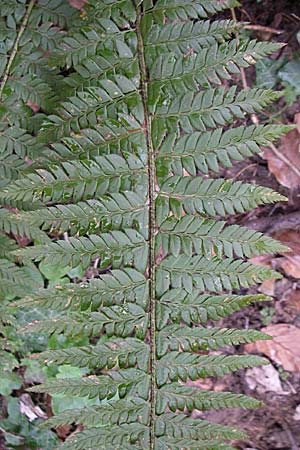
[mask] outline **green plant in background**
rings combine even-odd
[[[260,147],[277,138],[290,128],[283,126],[244,126],[247,115],[260,111],[278,97],[277,93],[262,89],[238,90],[236,86],[222,87],[222,80],[231,81],[231,76],[275,51],[279,45],[251,40],[240,42],[232,37],[242,25],[230,20],[209,21],[208,17],[235,4],[229,1],[193,0],[184,2],[177,0],[91,0],[79,17],[73,16],[65,2],[51,3],[64,10],[56,11],[60,29],[68,23],[70,29],[55,34],[57,41],[41,64],[31,61],[19,42],[42,7],[47,12],[51,2],[12,3],[10,16],[24,23],[14,35],[3,64],[3,90],[4,130],[13,138],[9,148],[14,159],[21,141],[31,138],[28,157],[34,164],[14,170],[14,176],[4,180],[0,197],[3,204],[3,230],[32,238],[33,245],[8,252],[17,264],[6,268],[6,276],[37,266],[50,283],[32,293],[14,293],[23,299],[13,302],[13,307],[45,310],[46,319],[30,323],[22,332],[50,334],[50,350],[40,353],[40,359],[60,366],[43,384],[33,387],[30,391],[51,393],[56,414],[46,422],[48,427],[77,422],[87,428],[62,444],[61,449],[231,449],[226,442],[245,436],[241,431],[192,417],[192,411],[235,407],[252,408],[260,405],[259,401],[238,393],[205,391],[192,384],[196,380],[266,363],[265,359],[254,356],[220,354],[216,349],[269,337],[254,330],[223,329],[205,325],[266,297],[262,295],[239,295],[238,291],[278,275],[268,268],[252,265],[245,260],[253,255],[283,250],[279,243],[257,232],[226,223],[227,216],[245,212],[263,204],[284,200],[282,196],[267,188],[216,178],[220,170],[260,151]],[[19,111],[15,94],[23,110],[28,102],[39,105],[40,110],[25,117]],[[59,395],[76,398],[64,412],[60,406]],[[18,56],[24,53],[27,65],[19,75]]]

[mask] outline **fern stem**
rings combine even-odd
[[[155,214],[155,184],[156,180],[155,171],[155,153],[151,137],[151,118],[149,113],[147,100],[148,98],[147,92],[148,74],[145,60],[143,39],[141,29],[142,8],[138,5],[137,10],[136,30],[138,43],[138,55],[141,79],[141,92],[145,117],[144,122],[144,126],[147,145],[148,157],[148,188],[149,210],[149,227],[148,231],[149,235],[149,262],[148,266],[150,286],[149,287],[149,306],[150,328],[150,365],[149,369],[151,378],[151,383],[150,400],[151,404],[150,409],[150,449],[154,450],[155,446],[155,409],[156,387],[156,345],[155,334],[156,326],[155,319],[156,315],[155,282],[155,268],[156,264],[155,257],[155,227],[156,223]]]
[[[2,95],[6,84],[9,77],[10,70],[13,63],[15,57],[17,53],[20,40],[26,28],[32,10],[35,4],[36,0],[31,0],[29,4],[26,12],[24,16],[18,33],[16,38],[9,58],[0,84],[0,100],[2,97]]]

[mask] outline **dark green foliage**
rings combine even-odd
[[[280,137],[289,127],[268,125],[246,126],[247,116],[260,111],[279,97],[278,93],[261,89],[241,90],[231,82],[232,75],[274,52],[280,45],[254,41],[239,41],[234,34],[243,26],[231,20],[209,20],[212,15],[235,5],[236,1],[200,0],[91,0],[79,14],[64,1],[41,0],[27,4],[17,1],[1,3],[3,31],[1,38],[3,45],[0,124],[1,198],[0,225],[2,231],[0,258],[1,296],[4,289],[14,299],[13,307],[46,309],[44,320],[33,321],[20,330],[23,334],[44,333],[58,339],[71,337],[70,345],[41,352],[39,358],[53,364],[70,365],[84,369],[82,378],[56,378],[32,387],[30,391],[96,400],[98,404],[63,411],[48,421],[49,428],[75,422],[86,427],[62,444],[61,449],[225,450],[234,448],[225,443],[245,436],[237,430],[190,417],[194,410],[260,407],[259,401],[237,393],[206,391],[192,385],[191,381],[211,376],[218,376],[267,362],[261,357],[218,352],[220,348],[243,344],[270,337],[256,331],[204,326],[209,320],[216,321],[257,301],[270,300],[263,295],[242,295],[239,291],[280,275],[266,267],[256,266],[246,261],[251,256],[286,250],[282,245],[270,238],[241,226],[227,224],[227,216],[286,199],[271,189],[216,177],[221,169],[260,152],[260,147]],[[50,273],[48,287],[30,290],[28,269],[37,266],[43,274]],[[25,248],[17,249],[14,237],[28,238]]]

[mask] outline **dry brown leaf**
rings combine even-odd
[[[275,392],[279,395],[285,395],[289,393],[284,391],[282,387],[278,371],[274,368],[275,367],[271,364],[265,366],[252,368],[247,370],[245,375],[245,379],[248,385],[251,390],[255,390],[259,393],[271,392]]]
[[[292,168],[292,167],[278,157],[271,148],[266,148],[264,151],[264,156],[268,162],[268,167],[271,173],[275,176],[279,183],[291,189],[294,189],[300,186],[300,176]],[[300,129],[296,128],[287,133],[281,140],[281,144],[278,148],[279,153],[290,162],[290,164],[300,170]],[[295,114],[295,123],[298,125],[300,121],[300,114]]]
[[[262,329],[261,331],[270,335],[273,336],[273,340],[265,341],[259,341],[255,343],[248,344],[245,346],[247,351],[252,352],[260,352],[271,358],[274,362],[281,365],[285,370],[294,372],[295,371],[300,371],[300,329],[290,324],[274,324]]]
[[[285,257],[280,259],[279,263],[281,267],[285,272],[286,274],[295,278],[300,279],[300,256],[298,255],[291,255],[293,256],[286,255]]]
[[[275,290],[276,280],[274,279],[269,279],[267,280],[266,280],[260,285],[259,290],[262,293],[268,296],[274,296],[275,294]]]
[[[278,259],[279,266],[284,270],[286,274],[295,278],[300,278],[300,235],[297,231],[287,230],[274,234],[274,238],[280,241],[285,245],[291,249],[291,251],[282,253],[285,257]]]

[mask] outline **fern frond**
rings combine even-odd
[[[0,127],[1,132],[0,137],[0,154],[9,155],[15,154],[23,158],[26,156],[30,157],[37,154],[42,152],[43,146],[36,141],[36,139],[25,130],[17,127],[11,127],[7,128],[7,124],[1,122]]]
[[[216,130],[202,133],[200,132],[179,136],[175,133],[169,134],[164,140],[160,148],[157,160],[159,167],[166,167],[176,175],[183,175],[183,169],[191,175],[195,176],[198,170],[207,175],[210,169],[218,174],[220,167],[232,167],[234,161],[240,161],[261,151],[260,146],[267,145],[272,141],[289,131],[289,126],[260,125],[255,126],[232,128],[226,131],[221,128],[217,128]]]
[[[94,196],[101,196],[123,190],[130,190],[135,188],[137,191],[142,190],[141,187],[145,181],[145,170],[144,165],[140,159],[132,155],[126,159],[116,155],[100,156],[92,161],[75,161],[65,162],[60,166],[53,166],[48,170],[39,169],[34,173],[28,174],[26,177],[11,184],[0,192],[0,199],[4,198],[6,203],[17,201],[25,202],[31,200],[36,201],[42,197],[46,202],[59,200],[66,203],[72,199],[76,201],[84,199],[88,199]]]
[[[223,41],[232,34],[238,31],[241,25],[232,20],[224,20],[222,21],[202,21],[194,23],[190,21],[175,23],[170,23],[163,26],[158,25],[154,25],[146,37],[145,46],[149,60],[149,64],[157,58],[160,54],[173,53],[177,55],[184,55],[190,51],[200,52],[203,48],[219,41]]]
[[[187,353],[174,352],[172,351],[164,355],[157,363],[157,369],[156,376],[158,386],[164,386],[168,381],[172,382],[180,380],[186,382],[188,379],[194,381],[200,378],[204,378],[210,376],[220,376],[242,369],[258,366],[258,365],[269,364],[269,361],[261,357],[244,355],[233,356],[215,355],[198,355]]]
[[[92,27],[84,27],[78,32],[64,38],[59,50],[52,57],[52,62],[67,67],[73,67],[77,70],[82,61],[89,59],[101,52],[107,52],[109,57],[110,54],[118,56],[120,58],[132,58],[133,55],[129,45],[127,44],[125,39],[128,32],[127,30],[120,30],[112,20],[105,18],[99,18],[94,22]]]
[[[220,292],[226,290],[230,290],[249,287],[270,278],[277,279],[282,277],[278,273],[269,268],[255,265],[236,259],[236,260],[229,258],[222,260],[216,258],[210,259],[200,256],[193,256],[179,255],[179,257],[169,256],[162,261],[157,271],[157,279],[156,290],[158,295],[164,294],[170,287],[175,288],[183,288],[188,292],[192,292],[194,287],[203,291]]]
[[[0,230],[2,230],[8,234],[12,233],[17,236],[25,236],[30,238],[39,240],[41,242],[49,242],[50,238],[41,230],[30,222],[28,215],[24,216],[16,212],[16,213],[10,211],[6,209],[2,208],[0,211]]]
[[[222,392],[206,391],[191,387],[187,387],[176,383],[171,383],[160,388],[157,393],[156,411],[158,415],[163,414],[168,407],[173,412],[178,411],[176,410],[183,411],[186,407],[189,412],[194,409],[201,410],[232,408],[238,408],[251,409],[256,408],[262,405],[261,402],[245,395],[230,393],[232,392]]]
[[[67,424],[79,423],[85,426],[96,427],[100,427],[108,423],[114,424],[131,423],[139,422],[145,425],[147,425],[149,417],[149,405],[143,400],[135,398],[124,400],[120,400],[109,402],[100,406],[89,407],[82,409],[69,410],[52,417],[42,424],[43,427],[56,427]]]
[[[109,233],[104,233],[100,236],[96,235],[89,235],[89,237],[81,237],[77,238],[71,237],[67,240],[61,240],[53,243],[21,249],[15,252],[15,255],[23,258],[30,258],[36,261],[44,260],[46,264],[59,264],[63,266],[76,266],[80,264],[86,269],[94,258],[98,257],[102,260],[101,268],[106,267],[111,262],[114,268],[118,268],[123,264],[126,266],[132,265],[143,273],[147,265],[147,257],[148,251],[145,240],[142,235],[133,229],[126,229],[123,231],[112,231]]]
[[[103,448],[111,450],[118,448],[127,449],[144,450],[148,450],[149,434],[148,427],[142,424],[137,423],[135,424],[123,424],[119,426],[115,426],[106,428],[92,428],[79,433],[60,446],[61,450],[83,450],[97,448]]]
[[[99,82],[97,87],[91,87],[82,92],[78,92],[76,96],[69,98],[67,102],[62,103],[58,111],[60,116],[49,116],[48,120],[43,125],[41,129],[41,141],[44,135],[47,140],[50,132],[51,140],[56,140],[73,132],[79,133],[81,128],[86,128],[97,125],[102,120],[107,119],[110,113],[116,121],[119,115],[129,113],[129,106],[131,115],[142,125],[144,119],[142,106],[136,85],[124,76],[116,75],[113,81],[109,79],[105,81]]]
[[[170,325],[161,330],[157,335],[157,352],[159,356],[165,355],[168,350],[175,351],[192,352],[196,352],[200,350],[209,350],[207,349],[217,350],[218,348],[230,345],[238,345],[242,343],[249,343],[264,339],[270,339],[270,336],[255,330],[246,330],[214,328],[194,328],[176,325]]]
[[[18,77],[15,76],[10,78],[7,84],[8,88],[13,90],[18,97],[25,103],[29,101],[41,107],[46,111],[51,112],[53,109],[57,100],[55,93],[51,91],[48,84],[34,75],[24,75],[26,76]]]
[[[6,295],[19,296],[24,295],[24,291],[28,291],[28,277],[25,271],[21,268],[12,262],[6,259],[0,259],[0,297],[5,297]]]
[[[189,325],[192,322],[205,324],[209,320],[217,321],[254,303],[260,301],[270,301],[269,297],[262,295],[248,295],[244,296],[234,295],[224,295],[212,296],[208,294],[201,295],[201,291],[194,289],[191,294],[182,289],[171,289],[164,294],[158,301],[156,312],[157,326],[160,331],[166,326],[169,320],[176,322],[182,321]]]
[[[147,306],[148,292],[148,282],[144,275],[138,271],[131,268],[125,268],[122,270],[113,270],[108,274],[101,275],[96,279],[91,279],[88,283],[70,284],[58,286],[54,289],[46,289],[37,291],[33,294],[15,303],[15,306],[52,308],[57,310],[72,309],[80,309],[85,310],[89,308],[95,311],[101,306],[117,305],[121,305],[125,303],[136,303],[142,307]]]
[[[171,439],[165,437],[157,439],[157,450],[169,450],[171,444],[172,446],[172,450],[182,450],[183,448],[187,448],[190,450],[199,450],[201,444],[201,450],[238,450],[231,446],[226,444],[222,441],[215,440],[203,441],[188,440],[184,439],[183,440],[175,439]]]
[[[107,307],[102,307],[100,312],[96,312],[76,314],[69,316],[65,316],[55,319],[30,323],[27,327],[21,330],[26,333],[45,333],[49,334],[58,333],[63,333],[72,336],[100,336],[101,332],[105,331],[107,336],[111,336],[126,337],[132,335],[136,335],[139,339],[143,339],[146,333],[148,324],[147,317],[144,310],[139,306],[135,304],[127,303],[126,305]]]
[[[51,426],[81,422],[86,429],[70,437],[61,447],[65,449],[123,449],[134,450],[233,449],[223,441],[244,438],[237,430],[192,418],[193,411],[236,407],[253,408],[262,405],[259,401],[240,394],[204,391],[192,385],[201,377],[220,375],[267,362],[260,357],[208,351],[269,337],[256,331],[202,327],[209,320],[217,320],[256,302],[270,300],[264,295],[236,295],[230,293],[281,276],[267,267],[255,266],[244,260],[254,255],[287,250],[280,243],[244,227],[226,224],[220,217],[245,212],[264,204],[286,200],[283,196],[263,187],[216,178],[220,170],[260,152],[260,147],[279,137],[291,128],[282,126],[247,126],[247,115],[261,111],[281,94],[259,89],[241,90],[230,81],[233,76],[282,46],[233,36],[243,25],[230,20],[211,21],[209,15],[237,5],[236,0],[90,0],[80,12],[63,0],[31,0],[26,7],[23,0],[3,0],[0,39],[3,43],[0,70],[3,80],[0,85],[0,158],[3,162],[0,197],[1,205],[17,207],[18,211],[0,210],[0,229],[9,234],[29,237],[32,241],[27,247],[16,251],[12,241],[3,234],[0,264],[0,296],[22,297],[9,305],[16,307],[55,309],[43,320],[29,324],[23,331],[75,337],[75,344],[38,354],[50,364],[71,364],[90,372],[81,378],[55,378],[30,390],[36,392],[96,399],[83,409],[66,411],[47,422]],[[28,274],[35,267],[31,260],[65,268],[73,282],[35,290]],[[88,268],[94,262],[93,271],[87,270],[82,281],[70,270]],[[12,262],[31,264],[31,270]],[[79,336],[84,339],[80,347],[75,346]],[[222,80],[227,80],[228,87],[222,87]]]
[[[244,183],[221,179],[204,179],[200,177],[188,177],[172,176],[163,183],[157,201],[156,206],[159,225],[169,216],[170,212],[177,218],[181,218],[183,210],[187,214],[193,214],[197,213],[212,216],[221,216],[232,215],[236,213],[242,213],[248,210],[253,209],[262,204],[267,204],[279,201],[285,201],[286,198],[268,188]]]
[[[288,250],[282,244],[268,237],[264,237],[261,233],[246,228],[235,225],[225,227],[226,222],[205,219],[191,215],[186,215],[179,220],[171,216],[161,224],[159,232],[156,238],[156,245],[159,250],[160,246],[165,254],[169,253],[177,257],[181,253],[191,256],[194,254],[200,254],[209,257],[217,256],[220,258],[224,256],[231,257],[236,256],[242,258],[267,253],[274,253]]]
[[[196,420],[181,414],[166,413],[157,417],[156,423],[156,436],[167,436],[171,438],[191,440],[199,440],[198,445],[202,445],[203,439],[216,439],[220,438],[227,439],[238,439],[245,438],[245,434],[243,432],[227,426],[222,426],[213,424],[205,420]]]
[[[222,88],[203,90],[199,92],[192,90],[179,94],[184,89],[179,86],[176,98],[173,98],[170,102],[170,96],[175,97],[176,89],[174,89],[174,94],[171,96],[169,90],[164,94],[159,95],[158,88],[153,87],[151,94],[152,97],[157,99],[154,110],[155,116],[153,120],[152,134],[155,146],[159,146],[166,132],[176,132],[179,126],[187,133],[192,133],[196,131],[205,131],[229,124],[233,123],[235,119],[239,119],[244,120],[246,114],[252,114],[258,112],[282,95],[271,91],[254,88],[248,91],[241,91],[236,94],[236,86],[232,86],[229,90]],[[190,84],[193,80],[187,79],[186,83]],[[182,66],[185,67],[185,63],[182,60]],[[185,73],[184,78],[189,76]],[[181,80],[181,76],[176,77]]]
[[[61,232],[69,231],[71,235],[78,233],[96,232],[129,228],[135,226],[143,232],[147,222],[148,212],[145,206],[145,200],[134,192],[130,191],[119,193],[113,193],[108,196],[101,199],[101,201],[95,200],[90,200],[74,204],[60,205],[41,209],[28,213],[18,214],[20,220],[24,220],[36,226],[40,226],[45,230],[51,228]]]
[[[61,350],[44,352],[38,355],[50,363],[64,364],[66,362],[78,367],[84,367],[105,369],[111,369],[117,366],[121,368],[128,367],[133,367],[137,366],[138,369],[146,371],[147,369],[149,354],[149,347],[144,343],[137,339],[131,338],[123,339],[109,339],[105,344],[97,344],[96,346],[92,346],[69,348]]]
[[[4,258],[5,259],[12,260],[13,258],[12,252],[16,250],[17,248],[16,242],[14,240],[3,234],[0,234],[0,259]]]
[[[151,13],[156,20],[161,21],[163,17],[167,17],[171,20],[192,18],[193,19],[201,18],[206,18],[210,15],[214,14],[223,10],[229,8],[232,2],[231,0],[227,0],[220,2],[216,1],[204,0],[198,0],[194,1],[190,0],[184,2],[181,0],[159,0],[152,9],[145,10],[147,14]]]
[[[86,377],[81,379],[75,378],[61,379],[47,382],[42,385],[34,386],[28,390],[32,392],[48,392],[54,394],[63,394],[67,396],[85,396],[88,398],[99,398],[100,400],[111,399],[118,394],[122,399],[126,396],[134,396],[136,393],[141,399],[148,400],[149,384],[149,376],[144,372],[137,369],[123,369],[116,372],[108,372],[107,375]]]

